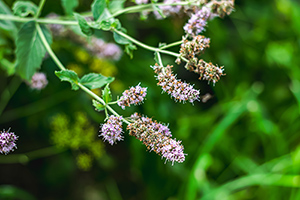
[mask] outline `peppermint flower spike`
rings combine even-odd
[[[167,93],[177,101],[185,103],[187,101],[191,103],[192,103],[197,100],[198,102],[200,99],[200,91],[195,89],[194,89],[193,85],[191,85],[176,78],[176,75],[172,74],[172,70],[170,69],[174,66],[170,66],[168,64],[165,68],[156,64],[156,65],[150,67],[155,71],[156,75],[157,74],[156,78],[158,81],[157,85],[161,86],[163,91]]]
[[[165,135],[158,131],[157,127],[154,126],[158,123],[150,118],[146,117],[141,117],[136,113],[130,117],[135,121],[127,126],[127,128],[130,132],[129,134],[135,137],[146,145],[146,146],[149,151],[153,151],[167,160],[164,162],[171,161],[173,166],[175,161],[179,163],[184,162],[186,154],[183,152],[184,148],[180,141],[175,141],[177,140]]]
[[[101,134],[99,134],[99,137],[102,136],[104,141],[108,141],[108,143],[112,145],[119,141],[123,140],[123,137],[122,132],[123,134],[122,123],[123,117],[121,116],[117,116],[111,115],[107,120],[107,122],[106,123],[101,125]]]
[[[128,90],[125,90],[122,94],[122,95],[118,101],[118,105],[123,109],[125,109],[126,106],[130,107],[130,105],[137,105],[143,102],[145,97],[147,93],[147,88],[145,87],[141,87],[139,82],[138,86],[132,87]]]
[[[10,152],[15,150],[13,149],[17,149],[16,143],[15,143],[18,138],[12,131],[11,133],[9,128],[7,131],[3,130],[4,131],[0,131],[0,153],[7,155]]]
[[[194,14],[193,13],[190,19],[189,19],[187,24],[184,26],[184,30],[187,36],[192,38],[193,37],[198,35],[203,31],[206,29],[204,28],[207,24],[207,21],[211,14],[211,13],[210,9],[204,6],[201,9]]]

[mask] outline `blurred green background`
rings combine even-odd
[[[300,120],[300,4],[298,0],[253,0],[251,1],[236,1],[235,10],[230,16],[210,21],[204,35],[211,38],[211,46],[202,57],[206,61],[225,66],[226,75],[214,87],[206,82],[197,80],[199,76],[185,70],[183,66],[173,65],[178,77],[191,83],[201,90],[202,95],[209,93],[214,97],[205,103],[197,102],[193,105],[176,103],[166,94],[161,94],[161,89],[157,87],[153,71],[149,66],[154,64],[153,53],[140,48],[135,52],[132,60],[125,53],[119,62],[100,60],[91,56],[80,46],[67,39],[54,40],[52,47],[65,66],[76,71],[80,75],[93,71],[108,76],[116,76],[116,81],[111,84],[114,99],[121,94],[123,90],[140,83],[148,88],[147,100],[140,106],[128,108],[124,111],[117,106],[113,107],[124,116],[128,116],[134,112],[142,113],[159,121],[168,123],[174,137],[182,141],[187,154],[185,163],[170,165],[153,152],[147,152],[146,147],[126,132],[124,140],[113,147],[97,138],[100,123],[104,121],[104,113],[95,112],[90,97],[82,91],[71,91],[69,83],[60,81],[53,73],[58,69],[49,57],[44,60],[41,71],[46,73],[49,83],[47,87],[39,92],[31,90],[26,83],[22,83],[18,77],[8,76],[4,70],[0,69],[0,88],[1,100],[5,99],[6,92],[16,90],[0,116],[0,128],[5,130],[9,128],[19,136],[16,151],[7,156],[0,154],[0,199],[40,199],[45,200],[60,199],[115,200],[128,199],[132,200],[147,199],[189,200],[200,199],[240,200],[261,199],[276,200],[287,199],[291,200],[300,199]],[[159,42],[169,43],[180,40],[183,33],[183,26],[189,17],[173,17],[158,21],[151,14],[146,21],[140,21],[138,14],[120,15],[121,24],[128,30],[128,34],[151,46],[157,46]],[[13,61],[14,42],[1,33],[1,56],[10,54]],[[63,16],[63,10],[58,0],[47,1],[41,16],[53,12]],[[77,12],[84,12],[89,10],[91,2],[81,0]],[[174,64],[175,58],[163,55],[163,64]],[[113,38],[108,32],[103,35],[107,42],[112,42]],[[14,1],[6,0],[5,3],[11,7]],[[179,48],[174,46],[173,51],[178,52]]]

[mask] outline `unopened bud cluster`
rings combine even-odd
[[[203,52],[205,48],[209,48],[210,40],[209,38],[205,38],[204,36],[200,35],[194,37],[192,37],[194,38],[190,41],[185,38],[183,38],[183,43],[181,44],[180,55],[182,57],[189,59],[194,59],[195,56],[199,55]]]
[[[123,131],[122,126],[122,116],[118,116],[111,115],[108,119],[106,123],[102,124],[100,132],[101,132],[99,136],[102,136],[104,141],[106,141],[110,144],[112,145],[119,141],[123,140],[123,134],[122,136]]]
[[[128,107],[131,105],[137,105],[143,102],[144,99],[147,93],[147,88],[145,87],[141,87],[140,85],[136,85],[138,86],[132,87],[129,90],[125,90],[122,94],[122,95],[118,101],[118,105],[123,108],[124,110],[127,105]]]
[[[8,131],[2,130],[4,131],[0,131],[0,153],[8,154],[10,152],[15,150],[13,149],[17,149],[16,143],[15,143],[18,138],[13,132],[9,132],[9,129]]]
[[[188,102],[192,103],[197,100],[199,100],[200,91],[195,89],[194,88],[193,86],[176,78],[176,75],[173,74],[171,69],[173,66],[168,65],[165,67],[160,66],[156,64],[157,65],[151,66],[157,75],[156,77],[158,81],[157,85],[161,86],[163,91],[167,93],[173,97],[180,102],[184,102],[188,101]]]
[[[166,159],[166,161],[171,161],[173,166],[175,161],[179,163],[184,162],[186,154],[183,152],[184,148],[180,141],[175,141],[177,140],[172,138],[165,135],[156,128],[158,123],[150,118],[143,118],[136,114],[131,117],[135,121],[127,126],[127,128],[130,131],[129,134],[136,137],[139,140],[146,146],[149,151],[153,151],[159,155]]]
[[[156,132],[158,132],[168,137],[172,137],[171,131],[170,130],[167,125],[165,125],[156,121],[151,118],[143,116],[141,116],[137,113],[135,113],[131,115],[131,119],[138,120],[136,119],[140,119],[145,125],[146,123],[147,128],[148,128],[155,131]]]
[[[226,75],[222,72],[224,72],[223,66],[219,67],[215,65],[210,62],[208,63],[200,59],[197,65],[189,65],[189,63],[186,65],[187,69],[199,74],[200,75],[199,79],[206,80],[209,82],[213,82],[214,85],[220,78],[220,77]]]

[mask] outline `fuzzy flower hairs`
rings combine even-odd
[[[5,131],[6,130],[0,131],[0,153],[5,154],[5,155],[12,151],[14,151],[14,149],[17,149],[16,143],[15,143],[18,138],[13,132],[10,132],[10,128],[9,130]]]
[[[141,116],[137,113],[135,113],[128,118],[130,122],[127,127],[127,130],[129,130],[129,135],[133,136],[140,141],[146,146],[149,151],[153,151],[159,155],[166,159],[166,161],[171,161],[173,166],[174,162],[180,163],[184,162],[186,154],[183,152],[184,148],[180,141],[172,138],[171,139],[172,135],[167,125],[158,122],[149,117]],[[107,142],[112,145],[119,141],[123,140],[123,134],[122,123],[123,117],[111,115],[105,123],[101,125],[101,132],[99,136],[103,137],[103,140]]]
[[[122,94],[122,95],[118,101],[118,105],[123,109],[125,109],[126,105],[128,107],[130,107],[130,105],[137,105],[143,102],[147,93],[147,88],[145,87],[141,87],[139,83],[137,86],[133,87],[132,86],[129,90],[125,90]]]
[[[151,67],[157,75],[156,78],[158,81],[157,85],[161,86],[164,93],[165,92],[172,96],[176,100],[174,101],[184,102],[188,101],[188,102],[192,103],[197,100],[199,100],[200,91],[195,89],[194,88],[193,86],[187,83],[182,81],[179,79],[177,79],[176,75],[173,74],[171,69],[173,66],[168,65],[165,67],[160,66],[156,63],[155,65]]]

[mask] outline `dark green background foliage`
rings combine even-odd
[[[192,200],[197,199],[267,199],[272,200],[291,199],[300,199],[300,178],[299,174],[300,170],[300,50],[300,1],[286,0],[253,1],[236,1],[235,11],[228,17],[209,21],[205,36],[211,38],[211,47],[203,54],[203,59],[224,66],[226,74],[214,87],[206,82],[197,80],[198,76],[175,64],[174,69],[180,78],[189,82],[200,88],[202,95],[208,93],[214,96],[207,103],[197,102],[193,105],[176,103],[166,94],[161,94],[161,89],[157,87],[153,71],[149,66],[154,64],[153,53],[139,47],[132,59],[125,53],[116,64],[115,82],[110,83],[114,100],[125,89],[138,84],[148,87],[147,99],[144,104],[123,111],[115,106],[117,111],[126,117],[136,111],[163,122],[168,123],[174,137],[182,141],[187,154],[185,163],[171,165],[152,152],[147,152],[145,146],[126,133],[124,141],[112,146],[105,142],[102,157],[89,160],[86,149],[59,149],[45,157],[48,153],[46,148],[54,144],[52,138],[52,119],[60,113],[69,118],[69,128],[75,123],[78,112],[85,113],[91,126],[96,130],[95,137],[104,118],[104,113],[95,111],[89,96],[80,90],[72,91],[69,83],[60,81],[53,72],[58,69],[50,58],[44,60],[41,70],[47,73],[49,84],[45,89],[39,92],[33,91],[24,83],[19,86],[0,117],[0,129],[9,128],[19,136],[18,149],[10,155],[20,154],[42,149],[41,156],[18,159],[15,164],[5,164],[6,159],[5,155],[0,155],[0,200],[10,196],[14,199],[41,199],[45,200],[58,199],[129,199],[133,200],[146,199]],[[120,20],[130,35],[152,46],[157,46],[159,41],[169,43],[180,40],[183,33],[182,27],[188,19],[175,17],[157,22],[152,15],[145,21],[140,21],[137,14],[121,15]],[[77,63],[85,73],[91,72],[88,65],[77,60],[75,50],[81,48],[67,40],[59,41],[53,38],[53,50],[66,66],[72,63]],[[1,99],[5,98],[7,88],[20,83],[19,77],[8,76],[1,68],[0,75],[0,85]],[[14,42],[8,36],[0,32],[1,49],[0,55],[12,55],[9,59],[13,60]],[[63,16],[64,11],[59,0],[48,0],[42,12],[42,18],[53,11]],[[88,11],[92,2],[80,0],[78,9],[74,10],[79,13]],[[75,163],[81,162],[93,163],[87,172]],[[174,58],[163,55],[164,64],[174,64]],[[108,41],[113,41],[113,35],[106,32],[103,36]],[[3,1],[11,6],[13,1]],[[173,47],[174,52],[179,51],[178,47]]]

